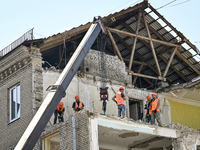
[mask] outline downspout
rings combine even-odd
[[[73,134],[73,150],[76,150],[76,119],[74,115],[72,118]]]

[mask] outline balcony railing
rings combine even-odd
[[[33,28],[27,32],[19,38],[6,47],[0,51],[0,57],[5,55],[9,52],[11,51],[22,43],[27,40],[33,40],[33,29],[35,28]]]

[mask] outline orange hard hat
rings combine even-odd
[[[153,95],[157,96],[157,94],[155,93],[150,94],[153,96]]]
[[[75,99],[78,100],[79,98],[79,96],[75,96]]]
[[[120,87],[119,90],[124,90],[124,87]]]
[[[64,105],[63,102],[60,102],[59,105],[59,107],[62,107]]]
[[[145,98],[150,99],[152,97],[149,95]]]

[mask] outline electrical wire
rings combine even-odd
[[[173,5],[169,6],[172,7],[177,6],[190,1],[191,0],[187,0],[185,1],[184,1],[180,3]]]
[[[165,7],[170,4],[175,2],[177,0],[174,0],[170,2],[156,9],[157,10],[158,10]]]

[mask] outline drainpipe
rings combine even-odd
[[[74,115],[72,118],[73,134],[73,150],[76,150],[76,119]]]

